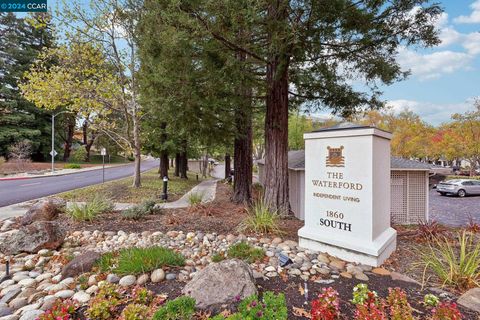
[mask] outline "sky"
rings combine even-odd
[[[411,75],[405,80],[383,88],[384,98],[389,106],[398,112],[407,108],[416,113],[429,124],[436,125],[449,121],[453,113],[463,113],[473,109],[473,99],[480,96],[480,0],[430,0],[434,2],[439,2],[444,12],[436,22],[439,33],[441,44],[433,48],[423,49],[402,48],[399,53],[398,60],[403,69],[411,71]],[[61,0],[48,0],[49,7],[53,9],[60,4]],[[319,116],[326,116],[326,114],[319,114]],[[85,0],[81,3],[89,3]]]
[[[480,0],[444,0],[439,2],[445,11],[437,22],[441,44],[434,48],[423,50],[401,49],[398,60],[403,69],[410,69],[412,74],[407,80],[383,88],[384,92],[384,97],[393,108],[397,111],[407,108],[420,115],[422,119],[434,126],[448,121],[453,113],[462,113],[469,110],[473,110],[473,99],[480,96]]]

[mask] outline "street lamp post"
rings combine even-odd
[[[51,133],[51,153],[50,151],[51,159],[51,171],[53,174],[55,170],[54,167],[54,160],[57,153],[55,150],[55,117],[63,113],[67,113],[71,111],[62,111],[55,114],[52,114],[52,121],[51,128],[52,126]]]

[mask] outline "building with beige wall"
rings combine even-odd
[[[429,179],[430,165],[425,163],[396,157],[391,157],[391,172],[390,177],[391,197],[390,201],[391,215],[391,222],[394,224],[416,224],[420,221],[428,221],[429,191]],[[291,209],[297,218],[304,220],[305,214],[305,154],[304,150],[295,150],[288,153],[289,181],[289,193]],[[258,167],[259,182],[263,184],[264,180],[264,159],[257,161]]]

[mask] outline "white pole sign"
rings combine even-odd
[[[305,226],[299,230],[299,243],[302,247],[324,252],[348,261],[375,266],[381,265],[396,248],[396,231],[390,227],[390,144],[391,134],[376,128],[355,125],[346,123],[327,129],[305,134]]]

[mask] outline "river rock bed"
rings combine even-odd
[[[101,281],[116,283],[123,287],[128,287],[173,280],[186,283],[200,270],[212,263],[212,257],[216,254],[226,252],[231,245],[243,241],[264,250],[265,258],[260,262],[250,264],[254,278],[263,281],[274,278],[292,277],[301,281],[310,281],[323,285],[330,285],[342,279],[355,279],[359,281],[369,281],[369,276],[379,275],[407,282],[414,280],[386,269],[348,263],[325,254],[299,248],[297,242],[280,238],[259,238],[242,235],[218,235],[214,233],[171,231],[165,233],[147,231],[139,233],[88,231],[76,231],[68,233],[60,250],[41,250],[36,254],[20,254],[13,256],[0,255],[0,261],[11,261],[10,270],[11,278],[0,283],[0,320],[33,320],[44,311],[49,309],[56,300],[72,298],[83,304],[87,303],[96,292]],[[68,262],[89,252],[104,253],[130,247],[148,247],[150,246],[162,246],[179,252],[186,258],[184,267],[159,269],[147,274],[119,276],[112,274],[104,275],[88,273],[81,282],[79,277],[62,277],[62,271]],[[287,255],[292,262],[283,268],[279,264],[279,254]],[[5,272],[6,264],[0,264],[0,280]],[[441,292],[444,298],[448,298],[449,293]]]

